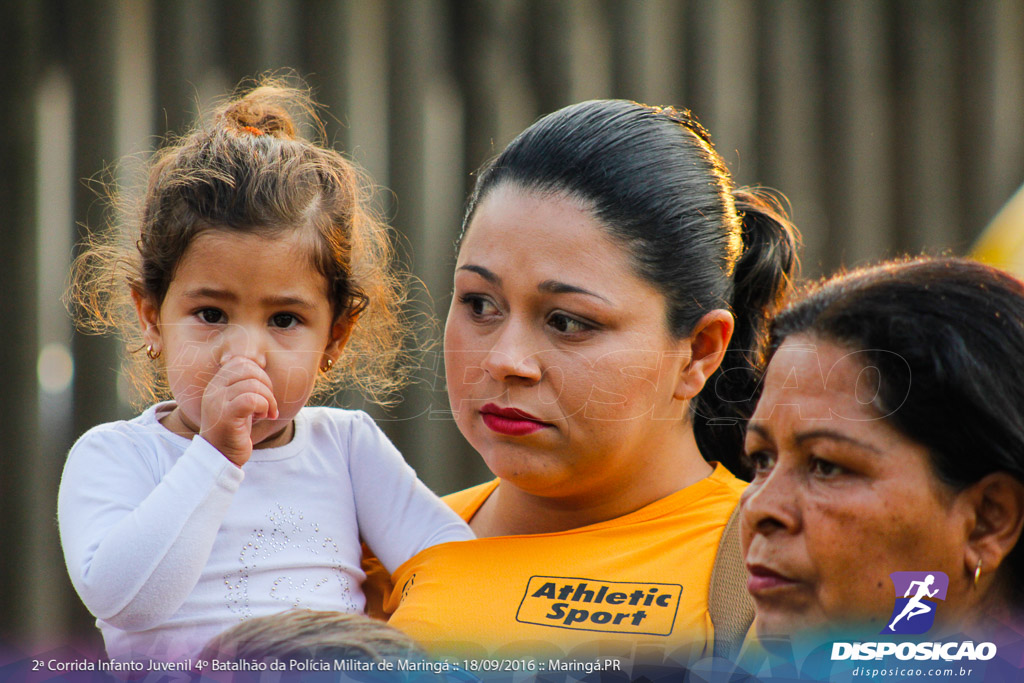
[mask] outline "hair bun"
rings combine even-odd
[[[261,87],[241,99],[230,104],[223,112],[223,117],[228,128],[236,130],[241,134],[266,135],[288,140],[295,139],[296,127],[289,112],[277,103],[265,101],[266,92],[260,93]]]

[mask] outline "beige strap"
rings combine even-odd
[[[713,566],[709,594],[709,612],[715,631],[713,656],[733,659],[739,652],[754,617],[754,603],[747,590],[747,574],[743,561],[740,539],[739,504],[730,516],[722,535]]]

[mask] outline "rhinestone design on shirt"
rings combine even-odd
[[[282,602],[281,610],[306,606],[310,599],[324,595],[334,584],[339,592],[334,597],[342,611],[360,611],[353,599],[350,580],[342,568],[342,552],[333,538],[324,535],[318,522],[306,520],[303,511],[277,503],[264,515],[269,524],[264,528],[254,528],[239,553],[239,569],[224,576],[227,606],[243,620],[253,617],[251,599],[253,590],[268,590],[270,599]],[[300,578],[286,574],[275,574],[268,567],[280,553],[297,551],[309,557],[309,568],[323,570],[319,572],[304,571],[307,576]]]

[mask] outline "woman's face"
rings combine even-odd
[[[755,478],[742,497],[742,542],[749,575],[748,587],[756,603],[759,635],[790,635],[804,630],[856,626],[885,627],[894,605],[894,587],[889,575],[897,571],[943,571],[950,577],[949,592],[938,615],[952,616],[958,597],[965,590],[963,550],[967,542],[962,504],[955,492],[936,478],[926,448],[900,434],[872,405],[878,370],[864,367],[863,354],[798,334],[788,339],[773,357],[765,379],[763,393],[748,427],[745,449],[755,469]]]
[[[445,356],[449,397],[460,430],[498,477],[532,494],[566,499],[617,496],[631,488],[648,486],[665,459],[680,456],[674,441],[684,429],[687,402],[674,397],[677,378],[688,360],[688,344],[672,337],[666,326],[666,298],[635,273],[627,249],[611,239],[582,203],[561,195],[525,191],[506,183],[493,189],[479,205],[461,245],[454,280],[454,296],[446,323]]]

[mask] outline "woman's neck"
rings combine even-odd
[[[997,572],[996,576],[991,577],[980,586],[974,586],[968,589],[974,593],[974,598],[961,613],[958,626],[960,630],[980,639],[987,638],[993,630],[1009,627],[1019,630],[1024,624],[1021,620],[1021,614],[1014,612],[1012,595],[1014,591],[1008,583],[1009,575]]]
[[[630,481],[611,481],[606,489],[575,492],[564,496],[534,493],[519,487],[507,480],[501,480],[495,490],[481,506],[470,521],[470,526],[478,537],[551,533],[584,527],[624,516],[685,488],[709,476],[714,469],[702,458],[690,431],[689,437],[673,455],[645,465]]]

